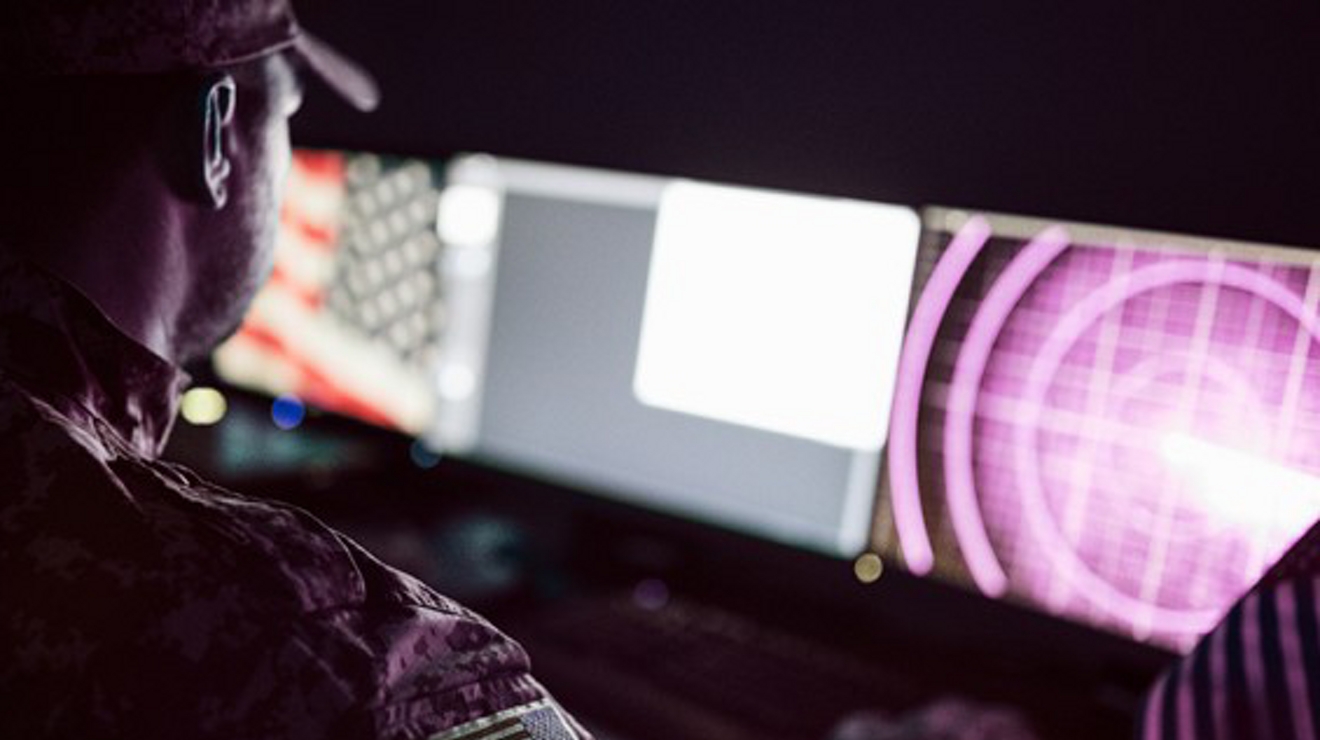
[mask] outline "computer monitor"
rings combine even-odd
[[[1320,391],[1317,256],[1308,250],[932,208],[919,220],[910,208],[473,155],[442,163],[364,153],[299,150],[291,175],[274,275],[239,333],[215,354],[216,369],[231,383],[401,430],[437,452],[464,456],[643,507],[842,557],[873,550],[887,562],[1060,617],[1170,648],[1187,648],[1320,514]]]
[[[446,324],[440,269],[442,251],[435,225],[443,170],[424,160],[332,151],[297,150],[287,183],[273,270],[268,284],[259,292],[239,332],[215,351],[212,362],[222,380],[283,399],[275,408],[275,423],[290,426],[305,404],[418,435],[431,428],[436,410],[433,370]]]
[[[872,543],[877,552],[919,574],[928,574],[1063,617],[1174,649],[1187,649],[1320,515],[1320,255],[1307,250],[931,208],[926,211],[913,306],[898,382]]]
[[[216,370],[228,382],[418,435],[434,452],[467,457],[634,505],[838,556],[853,556],[865,548],[921,225],[915,212],[904,207],[472,155],[441,164],[360,153],[299,150],[289,184],[275,272],[239,333],[215,355]]]
[[[494,464],[573,485],[614,499],[834,555],[853,556],[865,546],[917,248],[919,222],[915,211],[898,206],[474,156],[452,162],[439,208],[451,329],[438,368],[440,399],[433,444]]]

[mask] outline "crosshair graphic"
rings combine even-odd
[[[972,218],[954,235],[931,272],[914,309],[902,360],[888,452],[888,500],[906,564],[914,572],[960,573],[985,594],[1022,600],[1062,615],[1174,646],[1190,645],[1320,513],[1320,322],[1315,314],[1320,291],[1312,256],[1302,252],[1172,248],[1157,244],[1079,243],[1062,227],[1044,228],[1029,239],[998,238],[984,219]]]

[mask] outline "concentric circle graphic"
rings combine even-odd
[[[937,262],[915,307],[902,360],[888,453],[890,499],[900,546],[910,570],[928,572],[951,554],[930,540],[935,531],[952,531],[961,568],[983,594],[1026,601],[1059,614],[1179,645],[1215,624],[1229,604],[1320,514],[1320,461],[1312,451],[1320,440],[1320,321],[1312,265],[1239,255],[1123,245],[1076,244],[1062,227],[1047,228],[983,269],[993,236],[984,219],[969,219]]]

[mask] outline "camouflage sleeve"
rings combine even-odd
[[[410,576],[382,564],[345,537],[345,544],[359,565],[369,598],[359,610],[323,615],[321,624],[330,640],[340,646],[364,646],[372,682],[365,737],[397,739],[430,738],[465,738],[497,717],[507,723],[520,724],[527,737],[539,740],[590,740],[590,736],[555,703],[543,686],[532,677],[530,661],[523,648],[475,613],[442,596]]]
[[[36,407],[6,410],[0,405],[0,471],[8,471],[0,496],[0,737],[268,740],[427,740],[496,718],[526,725],[526,738],[583,738],[532,675],[524,649],[479,616],[383,563],[301,510],[230,494],[172,466],[105,454]],[[21,426],[22,434],[3,435],[5,424]]]
[[[258,655],[270,656],[267,686],[250,686],[248,691],[283,709],[276,713],[280,725],[317,727],[325,722],[326,732],[304,736],[424,740],[494,717],[552,706],[554,712],[539,712],[542,723],[556,717],[568,738],[591,738],[574,720],[556,706],[546,690],[532,677],[530,661],[523,648],[480,616],[409,575],[384,564],[351,539],[298,510],[265,502],[260,531],[278,534],[267,557],[284,565],[288,573],[308,576],[301,588],[311,595],[299,602],[317,607],[302,612],[272,644],[253,643],[251,661],[261,665]],[[212,501],[225,494],[217,490],[211,493]],[[559,738],[532,733],[529,737]]]
[[[181,631],[146,632],[138,639],[101,652],[93,672],[97,682],[80,706],[91,707],[86,737],[100,737],[97,728],[132,728],[133,736],[143,738],[180,737],[267,740],[422,740],[469,737],[456,731],[481,726],[493,717],[544,728],[524,735],[539,740],[589,740],[532,676],[523,648],[476,615],[430,592],[430,600],[375,602],[327,610],[280,623],[267,619],[268,615],[242,617],[243,609],[224,627],[208,632],[205,639],[180,639]]]

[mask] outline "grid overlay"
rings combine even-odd
[[[1315,316],[1320,284],[1312,256],[1265,250],[1190,249],[1151,243],[1075,243],[1064,230],[1023,239],[988,233],[939,320],[921,379],[915,453],[920,509],[936,575],[1060,615],[1174,648],[1187,648],[1320,513],[1320,340]],[[909,555],[913,536],[894,525],[898,493],[885,475],[875,544],[881,553]],[[955,235],[939,232],[925,240],[917,271],[922,289]]]

